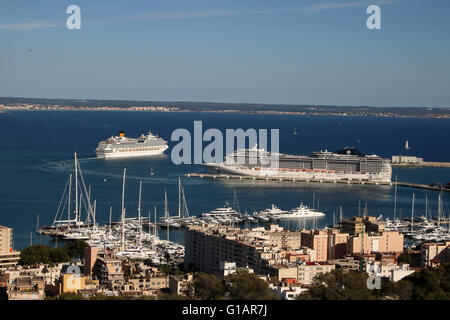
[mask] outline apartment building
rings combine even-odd
[[[309,285],[313,283],[314,277],[322,273],[330,272],[335,269],[335,264],[330,262],[305,262],[295,265],[285,265],[273,266],[276,271],[277,269],[277,275],[279,280],[286,279],[286,278],[295,279],[296,283],[303,285]]]
[[[420,253],[420,267],[430,267],[438,261],[439,263],[446,262],[450,262],[450,241],[441,242],[433,243],[432,242],[422,243],[420,247],[421,248]]]
[[[43,264],[31,266],[24,266],[18,265],[3,272],[2,277],[7,284],[13,283],[17,279],[23,277],[42,277],[45,285],[54,285],[59,278],[63,267],[67,265],[67,263],[57,263],[51,267],[48,265]]]
[[[324,261],[328,260],[328,235],[327,230],[309,230],[301,232],[301,245],[311,248],[316,251],[316,256],[312,261]]]
[[[347,252],[347,245],[349,234],[347,233],[342,233],[336,229],[327,229],[325,230],[309,230],[301,232],[301,244],[312,249],[316,251],[316,257],[311,261],[326,261],[341,258],[345,256]]]
[[[160,276],[138,277],[132,277],[127,280],[128,285],[136,290],[156,290],[167,289],[169,286],[169,277],[160,275]]]
[[[379,234],[370,234],[366,233],[353,236],[348,239],[347,248],[347,254],[353,255],[361,253],[362,249],[364,249],[364,254],[375,253],[399,253],[403,252],[403,248],[404,240],[403,235],[396,231],[385,231]]]
[[[41,277],[24,276],[16,279],[9,285],[7,291],[8,296],[8,300],[42,300],[45,298],[44,287],[45,287],[43,278]]]
[[[122,268],[122,261],[112,256],[104,256],[100,257],[97,257],[95,264],[94,264],[92,273],[93,273],[95,279],[99,280],[100,284],[108,286],[111,290],[117,289],[117,284],[122,282],[124,278]]]
[[[220,268],[221,261],[236,262],[237,267],[248,267],[252,269],[257,273],[266,273],[266,269],[267,261],[273,260],[274,261],[281,257],[281,250],[301,248],[301,233],[286,230],[281,227],[272,224],[269,229],[262,228],[244,229],[213,225],[207,226],[192,226],[186,229],[185,234],[185,266],[190,269],[197,269],[209,273],[216,273]]]
[[[387,278],[391,281],[395,282],[401,280],[401,279],[414,273],[416,271],[409,268],[409,264],[400,264],[388,263],[380,261],[370,261],[366,266],[366,273],[370,275],[371,274],[375,274],[381,277]]]
[[[13,229],[4,226],[0,226],[0,273],[5,270],[16,265],[20,259],[20,251],[14,251],[13,233]]]
[[[191,274],[185,274],[187,275],[177,276],[169,276],[169,288],[171,293],[174,293],[180,295],[193,296],[194,292],[193,283],[193,275]]]
[[[385,226],[383,221],[379,220],[372,216],[368,216],[364,217],[354,217],[351,219],[344,219],[342,222],[342,231],[353,235],[357,235],[363,232],[369,233],[373,232],[374,233],[380,233],[385,231]]]

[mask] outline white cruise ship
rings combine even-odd
[[[276,219],[291,219],[304,218],[317,217],[324,216],[326,215],[322,212],[317,211],[308,207],[302,203],[297,207],[287,212],[279,213],[280,214],[275,214],[272,216]]]
[[[98,158],[117,158],[136,157],[162,154],[168,147],[167,142],[163,139],[153,134],[149,131],[147,135],[142,134],[138,139],[126,137],[123,131],[119,131],[119,136],[113,136],[104,141],[101,141],[95,151]]]
[[[343,181],[357,180],[362,181],[370,181],[391,182],[392,170],[390,160],[382,158],[376,155],[365,155],[361,153],[354,147],[345,147],[344,149],[333,152],[326,151],[315,152],[310,156],[293,155],[267,152],[263,149],[257,149],[256,147],[252,149],[239,149],[225,156],[224,162],[218,163],[204,163],[204,166],[219,173],[252,176],[279,178],[286,178],[306,180]]]

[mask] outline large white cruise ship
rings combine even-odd
[[[126,137],[123,131],[119,131],[119,136],[113,136],[104,141],[101,141],[95,151],[98,158],[117,158],[136,157],[162,154],[168,147],[167,142],[163,139],[153,134],[149,131],[147,135],[142,135],[137,139]]]
[[[310,156],[305,156],[276,153],[271,153],[264,150],[255,148],[238,150],[226,156],[224,161],[220,163],[205,163],[204,166],[221,173],[252,176],[257,176],[279,178],[293,178],[307,180],[307,179],[335,181],[340,180],[350,180],[391,182],[392,170],[390,161],[382,158],[376,155],[365,155],[360,153],[357,149],[351,147],[347,147],[342,150],[334,152],[325,151],[315,152]],[[278,162],[275,166],[271,165],[271,158],[277,158]]]

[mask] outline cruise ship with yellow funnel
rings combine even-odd
[[[118,136],[113,136],[103,141],[101,141],[95,151],[98,158],[120,158],[137,157],[161,154],[168,148],[167,141],[153,134],[149,131],[147,135],[142,134],[139,138],[135,139],[135,138],[126,137],[124,132],[120,131]]]

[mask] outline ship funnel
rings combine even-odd
[[[124,131],[119,131],[119,135],[120,137],[124,137],[125,135],[124,136]]]

